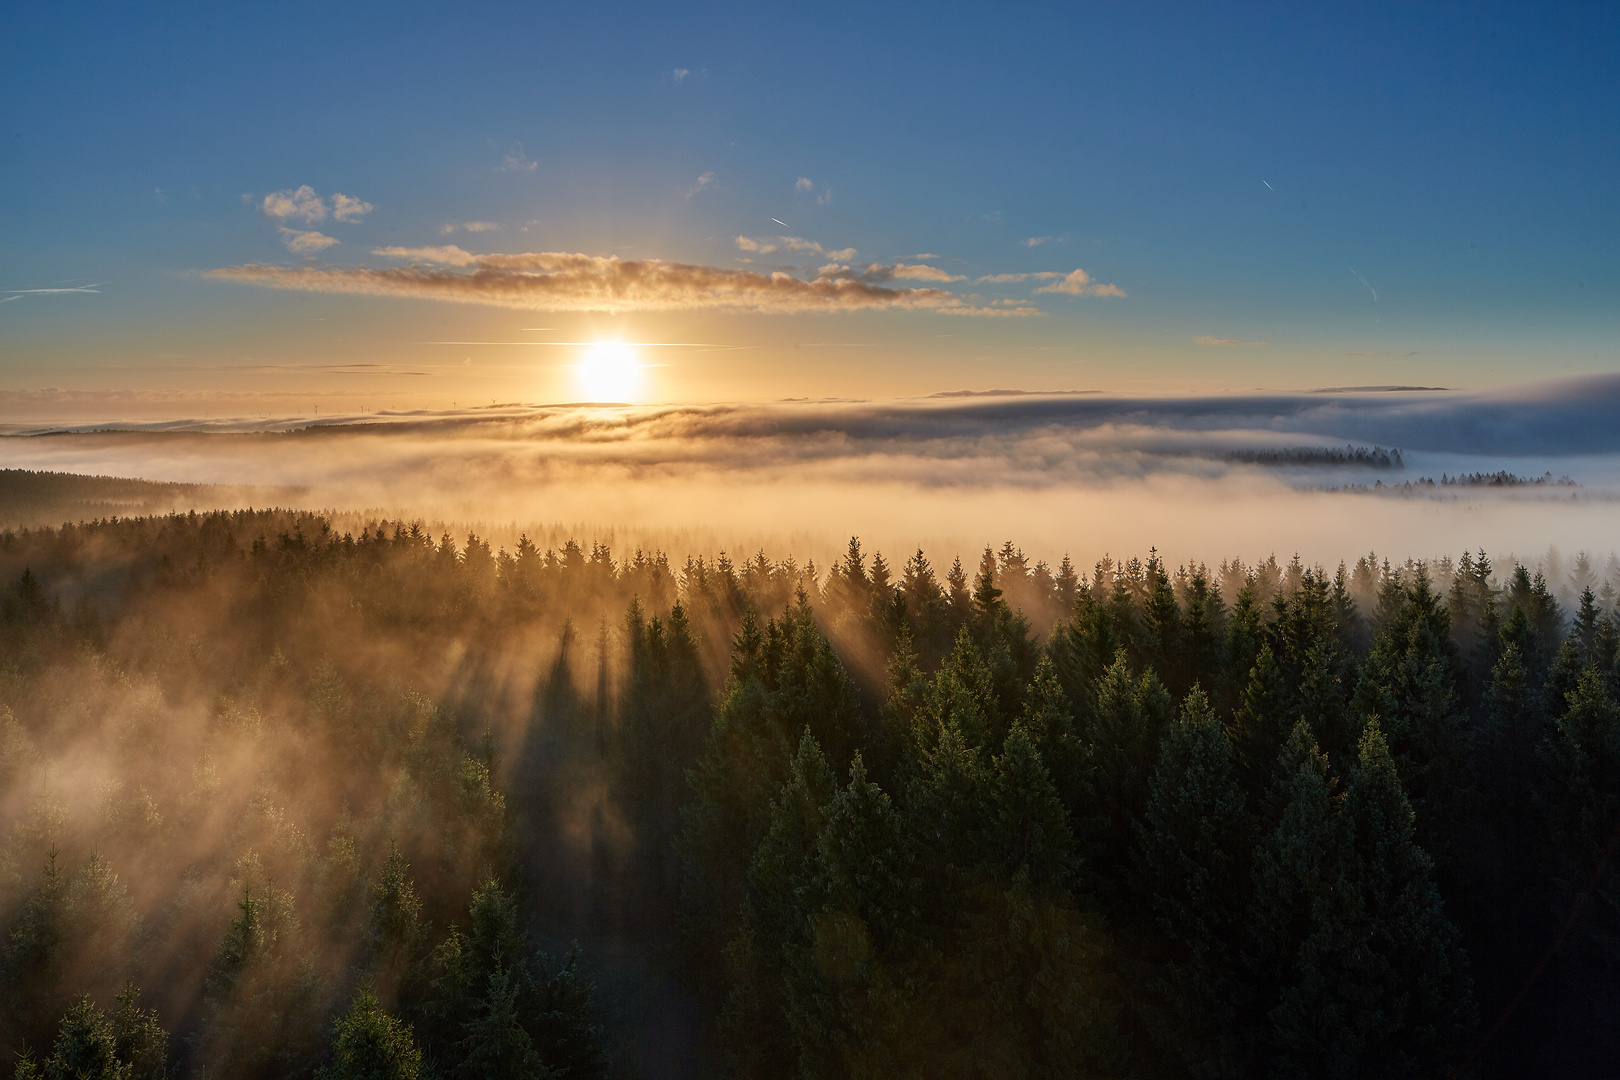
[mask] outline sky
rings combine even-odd
[[[682,402],[895,397],[988,388],[1178,394],[1401,384],[1475,389],[1620,370],[1618,9],[1611,5],[763,5],[8,5],[0,55],[0,421],[352,413],[590,400]]]

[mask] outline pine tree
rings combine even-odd
[[[62,1016],[50,1057],[38,1063],[25,1054],[16,1069],[17,1080],[130,1080],[133,1074],[132,1064],[119,1058],[114,1027],[85,994]]]
[[[1262,645],[1232,719],[1232,738],[1240,771],[1250,798],[1259,802],[1272,782],[1273,767],[1283,744],[1299,717],[1294,715],[1295,699],[1269,645]]]
[[[798,1068],[798,1048],[787,1018],[785,955],[790,946],[802,947],[807,921],[803,890],[810,879],[827,808],[835,793],[833,774],[808,730],[801,737],[790,775],[773,805],[769,831],[753,855],[748,874],[748,884],[738,929],[727,949],[727,970],[731,986],[719,1023],[726,1059],[734,1076],[788,1075]]]
[[[1249,858],[1254,842],[1232,746],[1202,691],[1194,688],[1163,738],[1143,818],[1137,825],[1136,878],[1151,904],[1159,926],[1177,950],[1169,966],[1169,1012],[1159,1034],[1171,1056],[1180,1056],[1195,1075],[1239,1076],[1247,1048],[1245,1010],[1252,992],[1239,976],[1238,949],[1249,900]]]
[[[1091,766],[1090,777],[1094,801],[1085,820],[1076,823],[1082,834],[1082,842],[1098,874],[1118,884],[1118,876],[1124,871],[1134,839],[1135,824],[1145,811],[1152,774],[1158,759],[1160,737],[1171,720],[1171,700],[1151,669],[1134,678],[1122,650],[1096,686],[1096,716],[1091,722],[1080,721],[1079,739]]]
[[[1399,608],[1392,612],[1377,635],[1354,695],[1354,708],[1361,716],[1378,718],[1415,811],[1419,842],[1447,869],[1452,866],[1461,829],[1460,816],[1468,795],[1468,743],[1455,680],[1456,662],[1449,617],[1428,585],[1427,576],[1419,574]]]
[[[421,1070],[422,1051],[413,1038],[411,1028],[383,1010],[371,988],[363,988],[354,999],[348,1012],[333,1024],[332,1064],[316,1071],[317,1080],[416,1080]]]
[[[1449,1068],[1474,1020],[1471,989],[1457,930],[1444,914],[1431,860],[1415,841],[1414,816],[1379,724],[1369,722],[1360,742],[1358,761],[1345,800],[1344,811],[1356,854],[1355,879],[1364,924],[1357,933],[1363,947],[1352,955],[1338,994],[1346,1003],[1345,1014],[1365,1051],[1357,1075],[1432,1076]]]

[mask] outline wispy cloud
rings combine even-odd
[[[1030,237],[1023,241],[1024,246],[1031,248],[1057,241],[1057,236],[1044,236]]]
[[[295,253],[306,254],[319,251],[339,243],[337,239],[314,230],[302,231],[280,226],[278,230],[287,249]]]
[[[357,223],[368,213],[374,209],[373,204],[341,193],[333,193],[332,198],[332,215],[338,222]]]
[[[673,80],[678,83],[683,82],[691,73],[690,69],[680,68],[674,68],[671,73]]]
[[[0,292],[6,292],[16,296],[32,294],[94,293],[99,293],[99,283],[91,285],[67,287],[34,288],[22,289],[0,289]]]
[[[801,176],[795,182],[794,189],[798,194],[807,195],[813,192],[818,185],[808,177]],[[822,184],[820,194],[815,196],[814,201],[819,205],[826,205],[832,200],[832,190],[830,185]]]
[[[1268,341],[1241,341],[1233,339],[1218,338],[1206,335],[1193,338],[1194,343],[1201,346],[1211,346],[1230,347],[1235,346],[1258,347],[1268,347]]]
[[[817,254],[838,262],[847,262],[856,256],[857,250],[852,247],[827,251],[818,242],[795,236],[785,236],[773,238],[753,238],[739,235],[735,241],[739,249],[747,252],[765,254],[780,252],[796,252]]]
[[[1017,283],[1032,280],[1048,280],[1062,278],[1063,274],[1056,272],[1031,272],[1027,273],[1006,273],[984,276],[976,279],[975,284],[998,284]]]
[[[411,297],[537,310],[648,311],[671,310],[731,310],[776,313],[869,310],[926,310],[965,315],[1033,315],[1036,309],[992,308],[936,288],[890,288],[854,278],[821,276],[809,281],[789,274],[726,269],[653,260],[632,260],[572,253],[473,254],[453,246],[441,248],[383,248],[378,253],[420,264],[398,268],[295,268],[252,264],[209,271],[216,278],[288,290]]]
[[[537,162],[530,160],[525,157],[522,144],[515,141],[504,155],[500,164],[496,166],[496,171],[527,172],[534,172],[537,168]]]
[[[690,199],[712,185],[715,181],[715,173],[710,170],[700,175],[693,184],[685,193],[685,198]]]
[[[395,246],[374,249],[373,254],[387,258],[422,263],[428,263],[461,267],[469,266],[480,261],[482,257],[470,253],[455,245],[410,248]]]
[[[295,189],[285,189],[265,196],[261,204],[261,210],[268,217],[281,221],[297,220],[309,224],[322,220],[327,216],[327,208],[323,199],[308,185],[302,185]]]
[[[1038,293],[1062,294],[1076,296],[1125,297],[1126,293],[1116,285],[1097,283],[1082,269],[1076,269],[1058,281],[1034,290]]]
[[[493,222],[477,221],[453,222],[443,225],[439,230],[441,235],[450,235],[459,229],[473,233],[480,233],[497,229],[499,225]]]

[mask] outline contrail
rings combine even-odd
[[[1275,190],[1268,182],[1263,179],[1262,182],[1267,188],[1275,193]]]
[[[782,222],[778,219],[773,217],[769,219],[785,228],[792,228],[789,226],[784,222]]]
[[[1372,294],[1374,301],[1377,302],[1378,298],[1376,291],[1364,277],[1351,266],[1349,271],[1356,276],[1369,290]]]
[[[20,295],[25,294],[87,293],[99,293],[98,284],[73,287],[26,289],[16,289],[0,290],[6,292]]]

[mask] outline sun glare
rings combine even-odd
[[[621,342],[600,342],[587,348],[577,367],[578,385],[586,400],[601,402],[626,402],[635,400],[639,390],[642,376],[642,366],[638,361],[634,347]]]

